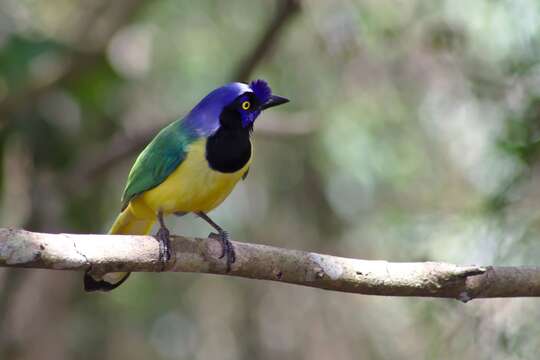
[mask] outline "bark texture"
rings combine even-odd
[[[453,298],[466,302],[475,298],[516,297],[540,297],[540,267],[529,267],[462,266],[438,262],[396,263],[384,261],[361,260],[233,241],[237,256],[230,272],[226,272],[225,260],[219,258],[221,246],[215,239],[171,236],[173,255],[163,271],[206,273],[237,276],[254,279],[269,280],[337,291],[372,295]],[[36,268],[60,270],[89,270],[96,274],[117,271],[146,272],[160,272],[163,268],[159,260],[159,245],[153,236],[51,234],[12,229],[0,229],[0,266]]]

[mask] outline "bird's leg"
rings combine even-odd
[[[163,269],[168,261],[169,261],[171,257],[170,248],[170,233],[165,224],[162,211],[159,211],[157,215],[158,220],[160,227],[156,235],[159,245],[159,261],[161,261],[163,265]]]
[[[196,214],[214,228],[218,233],[218,238],[221,243],[222,247],[222,253],[220,259],[226,256],[227,271],[231,271],[231,264],[235,262],[236,256],[234,248],[231,242],[230,242],[228,233],[224,230],[209,217],[206,213],[202,212],[197,212]]]

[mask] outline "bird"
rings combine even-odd
[[[228,233],[208,216],[209,212],[221,204],[228,196],[239,181],[247,177],[252,160],[253,149],[251,139],[255,121],[261,113],[267,109],[289,102],[287,98],[275,95],[266,81],[258,79],[249,83],[233,82],[217,88],[206,95],[186,116],[171,123],[160,131],[137,157],[129,173],[121,201],[121,209],[108,234],[147,235],[157,220],[159,227],[156,236],[160,250],[160,260],[164,265],[170,258],[170,234],[163,217],[171,214],[181,216],[192,212],[205,221],[215,230],[222,247],[221,258],[225,257],[228,272],[235,260],[235,252]],[[110,291],[121,285],[129,276],[130,272],[116,272],[99,275],[87,271],[84,276],[84,290],[89,291]]]

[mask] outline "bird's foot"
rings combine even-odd
[[[217,234],[214,233],[210,234],[210,237],[217,239],[220,243],[222,247],[222,252],[219,258],[221,259],[226,256],[226,268],[227,272],[230,272],[231,266],[236,260],[236,254],[233,246],[226,231],[222,231]]]
[[[162,270],[164,270],[166,265],[171,257],[171,253],[170,234],[169,230],[165,227],[160,227],[156,235],[156,238],[159,244],[159,260],[162,265]]]

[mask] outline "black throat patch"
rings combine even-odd
[[[210,167],[214,170],[224,173],[232,173],[242,169],[249,160],[251,156],[251,146],[250,137],[251,127],[243,129],[240,115],[235,109],[225,108],[220,117],[220,127],[217,132],[208,138],[206,146],[206,158]]]

